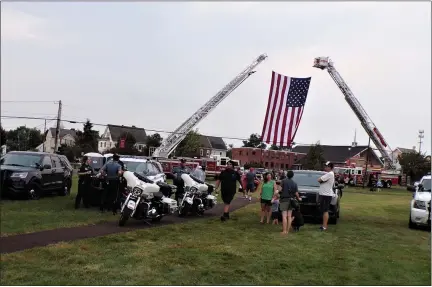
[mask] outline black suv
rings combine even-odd
[[[319,194],[319,187],[318,178],[319,178],[326,173],[322,171],[306,170],[295,170],[293,179],[298,185],[299,194],[302,199],[300,203],[300,208],[301,212],[304,216],[308,216],[313,217],[316,219],[321,219],[322,215],[320,211]],[[334,199],[330,205],[329,216],[329,224],[337,224],[339,216],[340,210],[340,200],[342,196],[342,191],[343,185],[337,185],[333,190],[338,194],[337,199]]]
[[[62,196],[69,195],[72,184],[72,168],[66,157],[61,156],[54,154],[39,152],[26,152],[14,151],[6,154],[0,160],[0,165],[1,169],[0,178],[1,193],[14,198],[21,197],[28,197],[34,199],[39,199],[42,195],[55,192]]]

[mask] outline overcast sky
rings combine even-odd
[[[268,53],[268,59],[257,68],[257,72],[220,104],[198,127],[201,133],[210,135],[246,138],[252,133],[261,133],[267,102],[272,70],[293,77],[312,77],[304,114],[295,141],[310,144],[319,140],[321,144],[350,145],[357,129],[357,143],[367,145],[367,135],[341,93],[327,72],[312,68],[314,56],[331,56],[336,67],[392,148],[418,146],[418,130],[425,129],[424,148],[430,154],[431,138],[431,3],[311,3],[257,3],[193,3],[64,3],[2,3],[1,8],[1,95],[2,101],[15,100],[63,100],[63,118],[115,124],[134,125],[148,129],[173,130],[263,52]],[[40,116],[55,117],[57,106],[52,103],[1,103],[1,115]],[[26,121],[2,119],[2,124],[8,129],[21,125],[44,127],[41,120]],[[239,146],[241,142],[229,140],[225,141]]]

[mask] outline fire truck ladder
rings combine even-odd
[[[255,59],[251,64],[240,73],[214,96],[183,123],[172,133],[168,137],[164,139],[162,143],[153,153],[153,157],[161,158],[167,158],[169,155],[186,136],[189,132],[211,112],[219,104],[249,77],[255,72],[254,69],[267,58],[267,54],[262,54]]]
[[[366,112],[362,106],[338,72],[334,66],[332,61],[327,57],[319,57],[315,58],[313,67],[318,68],[323,70],[326,69],[336,84],[345,96],[345,99],[360,121],[361,124],[381,154],[383,158],[387,168],[391,169],[395,169],[391,154],[391,149],[378,129]]]

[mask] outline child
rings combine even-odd
[[[275,194],[274,194],[272,199],[271,201],[272,205],[271,210],[272,211],[271,218],[273,220],[273,224],[279,225],[278,224],[280,215],[279,204],[279,194],[277,193]]]
[[[303,216],[300,211],[300,207],[298,206],[294,211],[293,209],[292,216],[293,217],[292,226],[294,231],[297,232],[301,229],[299,228],[304,225],[304,220]]]

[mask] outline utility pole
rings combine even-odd
[[[45,152],[46,135],[46,118],[44,121],[44,131],[43,146],[43,152]]]
[[[418,139],[419,137],[419,153],[421,153],[422,139],[423,141],[424,135],[424,130],[419,130]]]
[[[54,149],[54,153],[56,152],[58,148],[59,138],[60,130],[61,114],[62,108],[62,104],[61,99],[58,104],[59,104],[58,108],[58,112],[56,128],[55,143]]]

